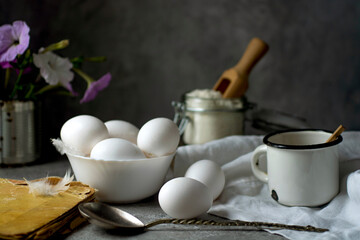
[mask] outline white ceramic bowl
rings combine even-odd
[[[168,170],[175,155],[175,153],[170,155],[161,157],[124,161],[123,160],[115,161],[96,160],[91,158],[74,155],[66,153],[71,165],[77,180],[82,182],[98,190],[96,194],[97,200],[106,202],[121,203],[127,203],[139,201],[155,194],[163,184]]]

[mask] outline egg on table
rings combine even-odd
[[[73,149],[78,153],[84,156],[89,156],[92,148],[99,142],[104,139],[109,138],[109,134],[107,128],[103,122],[99,119],[93,116],[87,115],[80,115],[67,120],[64,124],[61,129],[60,134],[61,139],[63,143]]]
[[[129,141],[119,138],[108,138],[97,143],[93,148],[91,152],[90,157],[94,159],[109,160],[127,160],[142,159],[146,158],[143,152],[134,144]]]
[[[156,118],[149,121],[142,126],[138,134],[137,140],[137,144],[140,149],[145,152],[146,155],[150,157],[156,157],[168,155],[175,151],[179,143],[180,137],[179,130],[177,126],[174,122],[169,119],[165,118]]]
[[[109,132],[110,137],[113,138],[121,138],[129,141],[135,144],[137,143],[137,137],[139,130],[140,129],[130,123],[122,120],[111,120],[106,122],[105,123],[105,124]]]
[[[223,190],[225,183],[225,175],[223,171],[219,165],[215,162],[210,160],[201,160],[192,164],[187,170],[185,174],[185,177],[192,178],[201,182],[207,186],[210,190],[212,193],[214,201],[219,195],[220,195]]]
[[[170,216],[174,218],[183,219],[188,219],[196,217],[208,211],[212,205],[213,199],[212,194],[209,189],[202,183],[196,180],[191,178],[180,177],[171,180],[164,184],[162,188],[160,189],[158,197],[159,204],[163,211]]]

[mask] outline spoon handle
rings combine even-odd
[[[326,142],[327,143],[335,140],[345,129],[342,125],[339,125],[339,126],[333,133]]]
[[[277,223],[259,222],[252,222],[236,220],[234,221],[222,221],[222,222],[211,220],[188,219],[161,219],[150,223],[145,226],[145,228],[149,228],[161,224],[170,224],[193,225],[198,225],[221,226],[237,226],[254,227],[262,229],[262,228],[279,229],[283,229],[299,231],[318,232],[323,232],[328,231],[328,229],[318,228],[314,227],[310,225],[306,226],[294,225],[290,225]]]

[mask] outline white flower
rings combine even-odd
[[[71,70],[73,65],[68,58],[63,58],[57,55],[50,51],[46,52],[37,54],[33,54],[33,59],[34,65],[40,69],[40,73],[47,83],[51,85],[55,85],[59,83],[65,86],[74,79],[74,74]]]

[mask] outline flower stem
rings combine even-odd
[[[32,84],[31,83],[30,88],[26,95],[25,96],[26,99],[29,99],[31,95],[32,94],[35,87],[35,86],[36,85]]]
[[[81,70],[77,68],[73,68],[73,71],[77,73],[80,76],[87,82],[88,86],[93,82],[94,82],[94,79],[92,78],[84,72]]]
[[[36,92],[35,91],[34,95],[38,95],[43,93],[47,91],[49,91],[56,88],[62,86],[58,84],[59,85],[47,85]]]
[[[19,87],[18,85],[19,85],[20,80],[23,73],[24,69],[20,69],[19,73],[17,78],[12,92],[10,96],[10,99],[12,99],[15,95]]]
[[[106,61],[106,57],[104,56],[99,56],[97,57],[85,57],[84,59],[85,61],[94,62],[102,62]]]
[[[10,68],[7,68],[5,71],[5,77],[4,88],[6,89],[7,88],[10,77]]]

